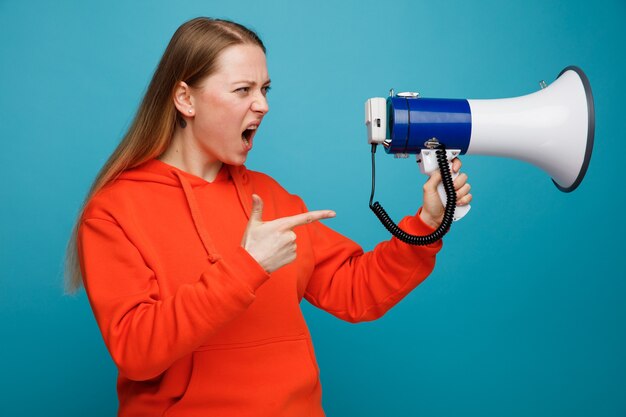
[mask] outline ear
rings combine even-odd
[[[191,117],[195,115],[195,110],[193,106],[193,101],[191,89],[184,81],[179,81],[174,90],[173,97],[173,101],[177,109],[183,116],[187,117]]]

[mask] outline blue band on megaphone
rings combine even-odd
[[[460,149],[461,153],[465,153],[469,146],[471,135],[471,111],[468,101],[464,99],[442,99],[403,97],[394,96],[387,99],[389,137],[391,141],[391,145],[385,148],[388,153],[418,153],[425,148],[424,143],[430,139],[435,138],[449,149]]]

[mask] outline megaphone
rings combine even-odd
[[[426,174],[444,166],[436,160],[436,149],[444,149],[447,161],[461,154],[474,154],[500,156],[522,160],[537,166],[549,175],[558,189],[564,192],[571,192],[580,185],[588,168],[593,148],[595,125],[594,103],[590,83],[584,72],[576,66],[567,66],[548,87],[542,80],[540,91],[520,97],[487,100],[422,98],[416,93],[391,93],[388,98],[369,98],[365,104],[365,116],[368,133],[368,140],[374,152],[376,145],[382,145],[387,153],[403,156],[416,153],[422,170]],[[462,218],[469,209],[468,205],[454,208],[453,221]],[[443,185],[439,190],[444,204],[448,201]],[[442,170],[442,176],[447,176],[447,168]]]

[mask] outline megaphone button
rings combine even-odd
[[[397,94],[397,97],[408,98],[417,98],[419,97],[419,93],[417,92],[401,92]]]

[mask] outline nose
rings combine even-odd
[[[262,113],[260,114],[265,114],[269,111],[269,107],[268,102],[266,96],[261,93],[259,93],[255,98],[252,104],[251,109],[255,112]]]

